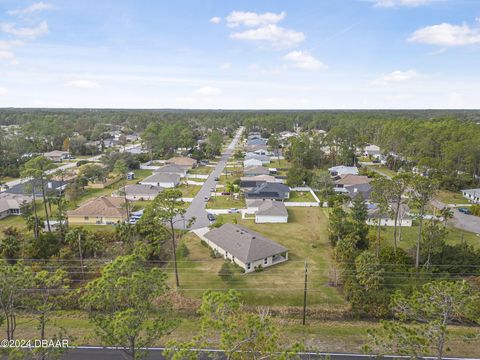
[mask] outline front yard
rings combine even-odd
[[[202,186],[196,185],[189,185],[181,184],[183,185],[179,185],[176,189],[180,190],[182,193],[183,197],[188,198],[192,198],[200,191],[201,187]]]
[[[468,200],[464,198],[460,192],[455,192],[447,190],[440,190],[437,194],[437,199],[442,202],[446,204],[457,204],[455,205],[464,204],[468,204]]]
[[[208,202],[207,201],[206,207],[212,209],[220,209],[241,208],[245,208],[245,201],[242,199],[237,199],[233,198],[229,195],[215,195],[217,196],[212,196]]]
[[[342,297],[337,290],[329,285],[329,273],[331,269],[331,246],[328,239],[327,230],[327,216],[325,210],[318,208],[298,208],[289,210],[289,224],[256,224],[249,220],[242,220],[238,214],[232,215],[221,215],[224,222],[234,222],[257,231],[268,238],[281,244],[289,249],[289,261],[267,268],[260,272],[235,275],[231,281],[225,282],[219,277],[218,273],[224,261],[222,258],[214,259],[210,258],[210,249],[202,244],[196,235],[189,233],[183,239],[189,250],[189,255],[181,260],[180,271],[180,281],[183,294],[187,297],[200,298],[203,292],[208,289],[227,289],[231,288],[239,290],[244,300],[249,304],[255,305],[300,306],[303,302],[304,264],[308,263],[309,279],[308,304],[340,309],[346,306]],[[173,281],[172,274],[169,281]]]
[[[210,174],[213,171],[214,167],[210,166],[199,166],[197,167],[192,169],[188,171],[189,174],[206,175]]]

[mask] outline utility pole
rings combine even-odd
[[[307,268],[307,262],[305,261],[304,280],[304,290],[303,309],[303,319],[302,324],[305,325],[306,323],[306,315],[307,297],[307,279],[308,275]]]

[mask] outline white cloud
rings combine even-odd
[[[194,95],[207,96],[213,96],[220,95],[222,92],[221,88],[209,86],[205,86],[200,88],[199,88],[194,91]]]
[[[14,56],[13,52],[5,50],[0,50],[0,60],[9,59],[13,59],[14,57]]]
[[[222,70],[226,70],[230,69],[232,65],[230,64],[232,63],[227,63],[229,62],[225,63],[224,63],[220,65],[220,69]]]
[[[0,28],[3,32],[11,34],[20,37],[25,38],[29,38],[33,39],[45,34],[48,33],[48,25],[46,21],[42,21],[38,26],[32,27],[16,27],[14,23],[6,23],[0,24]]]
[[[5,95],[7,94],[7,90],[4,88],[0,87],[0,96]]]
[[[6,12],[10,15],[16,16],[17,15],[24,15],[29,14],[35,12],[51,9],[53,5],[41,1],[36,3],[35,3],[25,8],[16,10],[13,10]]]
[[[212,23],[216,24],[220,23],[222,19],[220,17],[216,16],[214,17],[212,17],[209,21]]]
[[[305,35],[301,32],[277,26],[278,25],[270,24],[261,27],[240,32],[232,33],[230,36],[232,39],[250,41],[258,43],[265,43],[275,48],[292,48],[305,40]]]
[[[395,83],[400,83],[412,80],[422,76],[415,70],[411,69],[404,71],[398,70],[385,74],[374,80],[371,82],[375,85],[385,85]]]
[[[91,80],[81,79],[76,79],[66,82],[66,86],[84,89],[89,89],[98,88],[100,87],[99,83]]]
[[[301,51],[292,51],[284,56],[284,60],[285,60],[291,63],[293,67],[305,70],[319,70],[326,69],[327,66],[307,52]]]
[[[445,46],[456,46],[480,44],[480,27],[471,27],[467,24],[459,25],[454,25],[447,23],[442,23],[442,24],[424,27],[414,32],[408,39],[409,42],[413,42],[422,43]]]
[[[227,25],[230,27],[236,27],[242,25],[249,27],[257,27],[271,24],[275,24],[283,20],[286,16],[286,12],[278,13],[280,14],[268,12],[261,14],[253,12],[233,11],[226,17]]]
[[[376,5],[374,6],[387,8],[403,6],[410,7],[416,7],[424,5],[427,5],[435,2],[442,1],[440,0],[374,0],[375,4]]]

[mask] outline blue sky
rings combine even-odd
[[[0,107],[64,107],[272,109],[385,108],[480,108],[480,0],[234,0],[76,0],[46,0],[40,1],[0,0]]]

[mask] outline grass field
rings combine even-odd
[[[449,227],[446,241],[450,244],[456,244],[460,243],[464,241],[472,245],[477,248],[480,248],[480,237],[473,233],[450,227]],[[406,250],[410,249],[414,247],[416,243],[418,234],[418,226],[413,226],[411,227],[403,227],[401,230],[401,239],[402,239],[399,243],[400,247]],[[393,227],[384,227],[381,234],[384,239],[393,244]],[[376,235],[376,227],[372,226],[371,229],[372,234]]]
[[[384,166],[380,165],[370,165],[367,167],[370,167],[379,171],[379,172],[391,177],[392,177],[398,174],[395,171],[391,170]]]
[[[209,174],[213,171],[214,167],[206,166],[199,166],[190,170],[189,171],[190,175],[191,174],[208,175]]]
[[[216,209],[242,208],[245,208],[245,201],[242,199],[236,199],[226,195],[218,195],[216,196],[212,196],[206,205],[207,208]]]
[[[361,353],[361,349],[367,338],[367,329],[379,327],[377,322],[357,321],[332,321],[312,320],[308,318],[306,326],[301,326],[301,319],[273,319],[281,328],[287,343],[305,342],[305,350],[312,351],[319,351]],[[100,345],[100,340],[96,337],[93,326],[90,322],[86,313],[78,311],[63,311],[52,314],[51,321],[47,324],[46,333],[46,338],[53,338],[60,327],[67,329],[66,338],[70,340],[70,345]],[[472,329],[467,327],[451,326],[451,334],[447,341],[448,352],[445,356],[480,357],[480,350],[478,340],[466,343],[462,340]],[[185,341],[197,335],[200,324],[198,317],[176,316],[176,328],[168,335],[158,339],[155,345],[160,346],[165,345],[169,340]],[[17,328],[15,334],[17,339],[34,339],[39,337],[39,331],[36,327],[36,319],[29,315],[19,314],[17,318]],[[214,347],[218,346],[217,340],[211,339],[209,345]]]
[[[177,187],[177,189],[181,191],[184,198],[192,198],[200,191],[201,187],[202,186],[194,185],[188,185],[182,184]]]
[[[239,215],[222,215],[224,222],[230,222],[235,218],[238,223],[252,229],[273,240],[283,245],[289,249],[289,261],[266,269],[261,272],[235,275],[232,281],[224,282],[218,275],[224,259],[211,259],[209,248],[203,246],[195,235],[191,234],[186,235],[183,240],[187,246],[190,252],[189,256],[180,263],[180,281],[183,294],[188,297],[199,298],[205,289],[226,289],[230,288],[239,289],[244,299],[248,304],[257,305],[300,306],[303,302],[304,264],[307,260],[309,272],[309,291],[308,302],[312,305],[345,306],[345,302],[337,290],[328,285],[328,275],[330,270],[331,248],[327,234],[327,217],[323,209],[315,208],[289,209],[289,224],[256,224],[247,220],[241,220]]]
[[[463,197],[460,192],[455,192],[447,190],[440,190],[437,194],[437,199],[442,202],[446,204],[468,204],[468,200]]]
[[[314,202],[316,201],[310,192],[306,191],[307,192],[301,191],[292,191],[291,190],[289,199],[285,200],[288,202]]]

